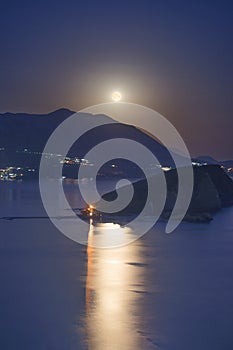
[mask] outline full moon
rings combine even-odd
[[[122,98],[122,94],[118,91],[114,91],[111,96],[113,101],[115,102],[119,102]]]

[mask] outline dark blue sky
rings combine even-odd
[[[220,159],[233,158],[233,33],[233,1],[158,1],[154,0],[128,1],[58,1],[9,1],[1,2],[0,17],[0,41],[1,45],[0,64],[0,112],[34,112],[43,113],[62,107],[78,110],[86,106],[109,101],[111,91],[115,89],[121,90],[125,100],[149,106],[166,116],[177,128],[183,137],[193,155],[210,154]]]

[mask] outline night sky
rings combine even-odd
[[[110,101],[110,93],[116,89],[122,92],[124,100],[151,107],[167,117],[180,132],[193,156],[209,154],[219,159],[233,159],[233,1],[168,1],[162,0],[120,1],[45,1],[41,1],[2,1],[0,11],[0,41],[1,45],[0,62],[0,112],[15,112],[46,113],[62,107],[78,110],[91,105]]]

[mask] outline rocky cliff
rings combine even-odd
[[[194,166],[194,188],[191,202],[184,220],[196,222],[205,221],[210,221],[213,213],[220,210],[224,207],[233,205],[233,180],[217,165],[207,165],[205,166]],[[146,179],[134,183],[134,197],[130,204],[121,212],[116,215],[122,215],[135,214],[135,215],[141,211],[146,201],[148,188]],[[164,218],[168,218],[174,206],[176,200],[178,185],[177,171],[173,169],[165,173],[167,185],[167,197],[166,202],[162,216]],[[114,200],[117,195],[115,190],[103,196],[108,201]],[[155,187],[159,179],[154,175],[153,179]]]

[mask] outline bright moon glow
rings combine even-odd
[[[116,92],[113,92],[111,96],[113,101],[115,102],[119,102],[122,98],[122,96],[120,92],[118,91],[114,91]]]

